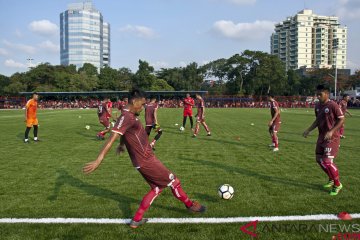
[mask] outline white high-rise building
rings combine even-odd
[[[93,6],[92,1],[83,1],[85,2],[71,4],[68,6],[68,10],[60,14],[60,41],[61,65],[68,65],[73,64],[78,67],[82,67],[84,63],[90,63],[97,67],[98,69],[104,66],[105,64],[110,65],[110,25],[103,21],[103,15]]]
[[[311,68],[331,68],[336,66],[339,69],[346,69],[347,43],[347,27],[339,25],[338,17],[332,16],[320,16],[315,14],[310,10],[306,10],[299,11],[294,17],[289,17],[285,20],[275,25],[275,33],[272,34],[271,39],[271,54],[277,55],[286,65],[286,69]],[[335,42],[338,42],[337,47],[335,46]]]

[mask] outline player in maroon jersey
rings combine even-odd
[[[157,140],[161,137],[162,133],[162,129],[161,129],[159,124],[158,123],[157,115],[158,105],[156,102],[156,97],[152,97],[149,103],[145,104],[145,130],[148,136],[150,135],[152,129],[154,129],[157,134],[156,135],[150,144],[150,145],[154,151],[155,149],[155,144]]]
[[[201,123],[205,129],[207,133],[207,136],[211,136],[211,134],[210,130],[205,121],[205,106],[204,101],[200,94],[196,94],[197,104],[197,105],[196,124],[195,129],[193,136],[194,137],[196,137],[199,131],[200,125]]]
[[[339,150],[340,138],[339,130],[344,122],[344,116],[338,104],[337,104],[329,99],[329,89],[323,85],[319,85],[317,88],[317,96],[320,102],[315,107],[315,112],[316,118],[312,125],[303,133],[303,137],[307,137],[311,131],[317,127],[319,132],[316,148],[316,160],[319,165],[327,175],[329,179],[328,183],[323,186],[326,188],[332,188],[329,195],[336,196],[342,188],[342,184],[340,182],[338,169],[334,162],[335,159]]]
[[[272,144],[269,146],[273,147],[273,151],[275,152],[279,150],[279,146],[278,133],[279,132],[281,123],[280,118],[280,111],[278,102],[274,100],[274,95],[270,94],[268,96],[268,100],[270,101],[270,105],[271,119],[268,124],[269,128],[269,132],[272,139]]]
[[[83,169],[84,173],[88,174],[97,169],[110,149],[114,142],[120,138],[120,143],[117,149],[118,153],[124,152],[126,147],[133,165],[139,172],[150,186],[150,190],[143,198],[138,209],[130,223],[130,228],[137,228],[148,221],[143,216],[157,196],[162,192],[165,187],[170,187],[174,197],[183,202],[190,212],[205,212],[206,208],[199,203],[195,201],[190,200],[182,188],[179,179],[157,159],[152,150],[148,141],[148,137],[138,117],[145,103],[145,96],[144,92],[137,90],[133,90],[130,94],[130,100],[128,106],[123,110],[122,114],[118,119],[112,131],[111,135],[103,147],[96,160],[85,165]]]
[[[191,126],[191,129],[193,129],[193,117],[192,108],[194,105],[194,101],[191,97],[189,93],[188,94],[187,92],[186,97],[183,101],[184,105],[183,118],[183,125],[181,125],[185,128],[187,117],[189,117]]]
[[[347,110],[347,106],[349,99],[350,101],[350,96],[348,94],[344,94],[343,97],[344,98],[340,101],[339,105],[345,117],[346,112],[349,116],[352,116],[350,112]],[[345,124],[343,124],[340,129],[339,132],[340,130],[340,138],[345,138],[344,131]]]
[[[110,132],[110,124],[111,110],[112,104],[109,98],[105,98],[98,107],[98,114],[99,122],[106,128],[102,131],[101,131],[97,134],[97,138],[103,140],[106,133]]]

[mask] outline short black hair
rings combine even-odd
[[[321,92],[325,91],[330,92],[330,90],[328,86],[320,84],[320,86],[319,84],[316,88],[317,91],[321,91]]]
[[[129,100],[137,99],[141,98],[145,98],[146,97],[146,93],[143,91],[138,89],[134,89],[130,91],[129,94]]]
[[[276,96],[272,93],[268,93],[268,97],[274,98]]]
[[[33,92],[32,95],[40,95],[36,92]]]
[[[345,98],[349,96],[349,94],[343,94],[343,98]]]

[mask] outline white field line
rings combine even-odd
[[[319,215],[289,216],[270,216],[248,217],[240,217],[218,218],[149,218],[148,223],[169,223],[186,224],[184,223],[193,224],[204,223],[209,224],[232,223],[238,223],[249,222],[257,220],[260,222],[269,222],[292,221],[309,221],[332,220],[341,220],[334,214],[321,214]],[[0,223],[14,224],[15,223],[48,224],[90,224],[88,223],[97,224],[128,224],[131,219],[120,219],[98,218],[0,218]],[[356,213],[354,214],[350,214],[353,219],[360,219],[360,213]]]

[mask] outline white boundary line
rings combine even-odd
[[[183,224],[187,223],[193,224],[204,223],[209,224],[232,223],[238,223],[249,222],[257,220],[260,222],[268,222],[291,221],[309,221],[332,220],[341,220],[334,214],[319,214],[321,215],[287,216],[278,216],[240,217],[218,218],[149,218],[148,223],[172,223]],[[98,218],[0,218],[0,223],[13,224],[17,223],[44,224],[110,224],[128,224],[131,219],[120,219]],[[350,214],[353,219],[360,219],[360,213],[353,213],[355,214]]]

